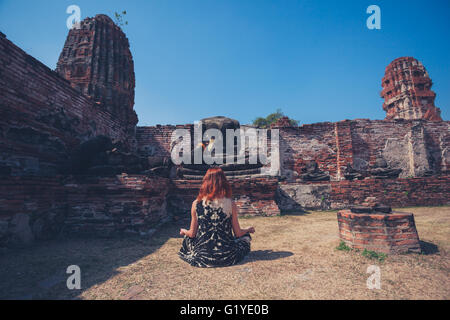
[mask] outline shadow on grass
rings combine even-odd
[[[293,253],[288,251],[282,251],[262,250],[254,250],[256,251],[251,251],[240,264],[244,264],[249,262],[260,261],[269,261],[276,260],[288,257],[293,255]]]
[[[0,264],[2,268],[0,275],[0,299],[17,299],[21,300],[38,299],[79,299],[80,294],[92,287],[103,283],[121,272],[120,268],[128,266],[146,257],[156,251],[170,239],[179,237],[179,227],[185,227],[186,221],[173,221],[164,225],[150,237],[128,236],[101,239],[97,238],[88,239],[82,238],[63,239],[40,242],[28,248],[19,249],[0,255]],[[81,273],[81,290],[68,290],[66,283],[67,279],[72,274],[66,274],[67,267],[72,265],[80,266]],[[126,288],[117,288],[122,289],[129,290]],[[96,297],[101,299],[106,297]]]
[[[297,210],[293,210],[285,211],[281,212],[281,216],[302,216],[311,214],[311,212],[299,209]]]
[[[438,246],[430,242],[420,240],[420,245],[422,252],[422,254],[428,255],[432,254],[439,253],[439,249]]]

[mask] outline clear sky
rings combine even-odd
[[[82,19],[102,12],[113,17],[115,11],[126,10],[129,24],[123,28],[129,39],[135,63],[136,83],[135,109],[140,119],[139,125],[172,124],[190,123],[209,116],[222,115],[234,118],[247,124],[259,116],[265,116],[279,108],[290,117],[305,123],[362,118],[383,119],[382,100],[379,95],[385,68],[393,59],[402,56],[412,56],[420,60],[427,69],[434,83],[433,89],[437,94],[435,105],[441,109],[444,120],[450,120],[450,0],[411,1],[351,0],[340,1],[298,0],[142,0],[115,1],[54,0],[0,0],[0,29],[11,41],[54,70],[68,32],[66,7],[73,4],[80,6]],[[366,26],[367,6],[377,4],[381,10],[381,30],[369,30]]]

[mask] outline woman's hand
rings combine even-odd
[[[250,233],[255,233],[255,228],[253,227],[251,227],[247,229],[247,232]]]
[[[180,229],[180,235],[183,236],[187,235],[188,231],[185,229]]]

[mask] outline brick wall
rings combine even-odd
[[[27,54],[8,40],[0,32],[0,172],[16,175],[27,175],[31,174],[50,175],[56,174],[60,165],[67,159],[67,155],[74,146],[91,137],[102,134],[110,137],[117,141],[124,141],[126,145],[132,146],[134,137],[130,133],[129,125],[120,121],[100,106],[71,87],[68,82],[46,66]]]
[[[329,122],[309,124],[298,127],[279,127],[280,133],[280,152],[281,174],[291,181],[296,181],[304,161],[315,160],[318,164],[320,170],[330,173],[331,180],[340,180],[344,179],[343,173],[348,165],[352,165],[355,169],[364,170],[374,165],[378,157],[383,157],[390,167],[403,169],[400,177],[420,176],[429,171],[437,175],[448,173],[450,166],[450,122],[446,121],[441,122],[417,120],[375,120],[359,119],[357,120],[347,120],[334,123]],[[141,155],[170,156],[171,133],[177,128],[191,129],[193,125],[167,126],[158,125],[153,127],[138,127],[136,136],[139,151]]]
[[[361,203],[366,198],[370,196],[375,197],[382,202],[393,207],[422,206],[450,205],[450,176],[440,176],[438,177],[408,178],[398,179],[372,179],[355,182],[353,181],[342,181],[331,184],[332,191],[330,200],[332,204],[331,207],[334,209],[347,207],[355,203]]]
[[[138,151],[141,156],[159,156],[170,157],[170,150],[172,133],[177,129],[182,129],[193,130],[193,125],[188,124],[184,125],[163,125],[140,127],[136,127],[136,138],[138,147]]]
[[[95,177],[72,177],[64,182],[64,186],[67,193],[67,214],[63,231],[66,234],[105,236],[124,233],[146,234],[160,222],[167,218],[166,199],[170,186],[170,179],[149,177],[140,175],[121,175],[114,177],[101,178]]]
[[[425,122],[425,142],[429,155],[430,161],[430,165],[433,171],[439,174],[450,174],[450,121],[444,121],[440,122],[436,121],[431,122]]]
[[[430,171],[438,175],[448,172],[450,165],[450,122],[446,121],[438,122],[419,120],[360,120],[347,120],[334,123],[319,123],[294,127],[280,128],[280,148],[282,171],[282,175],[293,181],[297,180],[301,165],[304,160],[314,160],[318,163],[319,169],[329,173],[332,181],[344,179],[343,172],[348,163],[357,169],[364,170],[373,165],[378,157],[383,157],[390,167],[403,169],[400,177],[420,176]]]
[[[302,209],[342,209],[347,208],[355,204],[361,204],[368,196],[376,197],[378,201],[393,207],[424,206],[450,205],[450,176],[445,176],[414,178],[386,179],[370,179],[358,181],[338,181],[311,183],[300,183],[284,182],[280,183],[280,188],[277,201],[282,211],[292,211]]]
[[[393,150],[398,152],[396,159],[386,159],[387,163],[397,161],[392,165],[395,167],[403,167],[402,175],[409,175],[408,146],[408,142],[407,135],[410,130],[409,122],[378,121],[360,120],[351,123],[351,140],[354,160],[353,164],[355,169],[365,170],[370,166],[374,165],[377,157],[382,154],[382,152],[386,147],[387,142],[391,145]]]
[[[253,215],[268,216],[279,215],[280,211],[278,206],[275,201],[275,198],[278,186],[278,180],[271,178],[262,178],[244,179],[236,179],[230,178],[229,180],[232,187],[233,197],[239,210],[240,216],[249,216]],[[172,188],[168,200],[168,207],[170,211],[180,216],[190,215],[190,211],[192,203],[198,195],[199,189],[201,185],[201,181],[197,180],[173,180]]]
[[[54,236],[59,233],[61,225],[65,218],[66,210],[66,192],[62,186],[60,177],[0,177],[0,246],[17,244],[30,243],[36,240],[49,238]]]
[[[16,244],[28,244],[36,240],[51,238],[61,235],[74,235],[107,236],[126,233],[146,234],[160,222],[167,218],[166,199],[170,186],[170,180],[163,178],[142,176],[138,175],[123,175],[119,176],[103,178],[86,176],[70,177],[65,176],[45,177],[0,177],[0,246],[8,246]]]
[[[337,173],[337,159],[336,132],[335,123],[325,122],[297,127],[280,128],[280,150],[281,174],[291,179],[295,178],[295,173],[299,173],[298,163],[307,160],[316,160],[320,170],[329,172],[332,177],[336,177]]]

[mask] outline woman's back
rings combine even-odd
[[[182,248],[179,253],[180,257],[191,265],[199,267],[215,267],[232,265],[240,261],[250,250],[250,235],[244,237],[238,238],[233,237],[232,218],[232,200],[228,198],[222,198],[209,201],[206,200],[194,202],[198,224],[198,230],[195,238],[185,237]]]
[[[198,222],[198,237],[204,237],[204,235],[211,235],[216,234],[233,240],[232,227],[232,200],[228,198],[222,198],[220,199],[215,199],[211,201],[204,200],[196,202],[196,211]]]
[[[255,232],[253,227],[246,229],[241,229],[237,217],[237,208],[231,199],[232,194],[230,186],[222,169],[218,168],[211,168],[207,172],[203,179],[197,199],[193,203],[191,210],[191,226],[189,230],[181,229],[179,234],[185,236],[179,254],[180,257],[191,265],[199,267],[209,267],[228,266],[239,262],[250,250],[250,244],[251,238],[249,234]]]

